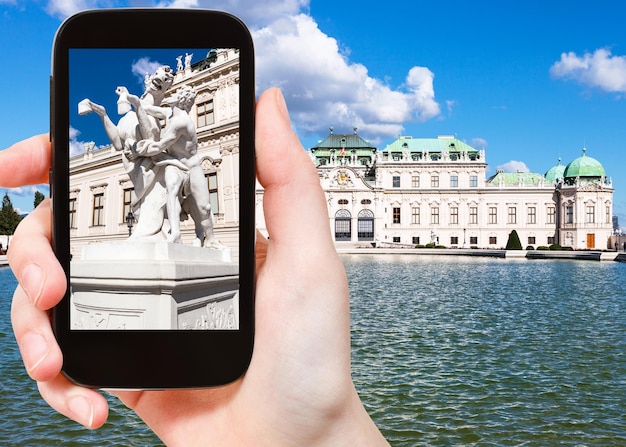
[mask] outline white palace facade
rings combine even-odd
[[[517,231],[523,248],[557,244],[575,249],[609,249],[612,232],[612,211],[613,187],[601,164],[583,150],[581,156],[566,165],[559,163],[542,174],[522,172],[498,172],[488,178],[485,150],[478,150],[453,137],[423,138],[400,137],[380,151],[359,136],[354,128],[354,134],[334,134],[332,128],[330,135],[310,150],[311,157],[317,168],[328,206],[330,227],[337,245],[346,244],[369,246],[443,246],[453,248],[504,248],[512,231]]]
[[[234,260],[238,258],[239,194],[239,52],[232,49],[210,50],[205,59],[178,70],[169,92],[173,93],[183,84],[193,86],[198,94],[190,113],[196,124],[198,136],[198,152],[203,170],[208,182],[214,219],[216,237],[232,250]],[[135,198],[133,185],[123,167],[120,153],[112,146],[96,149],[93,143],[85,145],[85,153],[70,158],[70,223],[71,249],[74,259],[79,259],[82,247],[90,243],[126,239],[129,232],[127,217],[132,210],[131,204]],[[193,222],[189,219],[181,223],[184,243],[190,243],[195,236]],[[96,115],[84,119],[99,119]]]

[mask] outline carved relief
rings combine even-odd
[[[342,169],[337,172],[331,181],[331,187],[335,186],[341,188],[353,187],[354,185],[353,181],[348,171]]]

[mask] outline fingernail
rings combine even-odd
[[[94,414],[94,410],[93,406],[90,401],[86,398],[79,395],[71,398],[68,402],[68,409],[72,414],[72,418],[81,424],[88,428],[91,428],[93,424]]]
[[[27,370],[30,373],[36,369],[42,362],[45,359],[49,352],[47,343],[42,335],[37,333],[27,333],[22,339],[22,349]]]
[[[40,297],[44,282],[44,274],[41,268],[36,264],[31,263],[25,266],[22,271],[20,282],[27,294],[33,301],[36,304]]]

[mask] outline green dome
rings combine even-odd
[[[549,169],[544,175],[547,181],[552,182],[557,182],[563,179],[566,166],[561,164],[561,158],[558,159],[558,164]]]
[[[600,162],[593,158],[586,156],[586,149],[583,147],[583,155],[577,158],[567,165],[564,173],[564,177],[573,179],[578,177],[583,178],[588,178],[592,177],[596,178],[607,177],[604,169]]]

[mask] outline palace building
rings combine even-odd
[[[223,244],[231,248],[234,260],[238,258],[239,196],[239,52],[233,49],[212,49],[203,60],[178,69],[170,93],[175,92],[181,85],[189,85],[195,88],[197,95],[190,113],[196,124],[198,137],[198,152],[203,170],[209,186],[216,236]],[[70,159],[70,221],[71,251],[74,259],[79,259],[82,247],[90,243],[126,239],[129,232],[129,223],[133,224],[132,203],[135,198],[133,185],[123,167],[120,153],[112,145],[95,150],[93,142],[85,145],[85,153]],[[193,222],[190,218],[181,223],[184,243],[191,243],[195,236]]]
[[[380,151],[356,134],[334,134],[332,127],[330,135],[310,150],[311,157],[317,168],[328,204],[329,222],[336,244],[346,243],[382,246],[442,246],[458,248],[505,248],[510,233],[516,229],[524,248],[558,244],[576,249],[607,249],[612,232],[612,183],[601,164],[582,150],[582,155],[566,165],[558,164],[546,170],[545,174],[522,172],[498,172],[488,178],[485,151],[476,149],[454,137],[422,138],[400,137]]]

